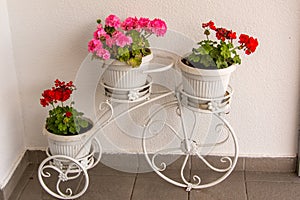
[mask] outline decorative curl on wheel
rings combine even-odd
[[[42,187],[51,195],[56,198],[63,199],[75,199],[83,195],[87,189],[89,184],[89,177],[86,168],[77,160],[68,156],[60,155],[55,155],[47,158],[40,164],[38,171],[38,178]],[[81,172],[85,178],[84,187],[80,190],[75,193],[70,187],[66,188],[64,192],[61,189],[61,183],[77,179],[80,184],[80,178]],[[58,174],[57,179],[56,186],[55,190],[50,189],[46,182],[44,180],[51,177],[54,174],[49,171],[53,171]]]

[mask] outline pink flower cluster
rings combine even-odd
[[[155,18],[156,19],[151,20],[148,18],[144,18],[142,17],[138,19],[135,17],[128,17],[128,18],[124,20],[121,24],[121,26],[122,30],[126,31],[135,29],[136,30],[140,31],[144,30],[149,33],[154,34],[157,36],[164,36],[167,30],[167,28],[166,24],[163,20]]]
[[[95,54],[99,57],[105,60],[112,58],[112,50],[115,46],[117,47],[124,47],[127,45],[131,45],[133,41],[131,37],[126,33],[131,30],[135,30],[144,35],[150,34],[154,34],[157,36],[164,36],[167,30],[166,24],[163,20],[159,19],[150,20],[150,19],[142,17],[138,19],[135,17],[130,17],[126,18],[122,23],[120,18],[115,15],[109,15],[105,20],[105,27],[102,26],[102,24],[98,24],[97,29],[93,35],[93,39],[89,41],[88,46],[88,51]]]

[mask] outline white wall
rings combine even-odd
[[[300,37],[300,4],[298,0],[283,1],[279,0],[242,0],[238,1],[234,0],[219,1],[203,0],[178,1],[170,0],[153,0],[149,1],[139,0],[121,1],[117,0],[103,1],[93,0],[87,1],[59,0],[45,1],[29,0],[25,1],[9,0],[8,4],[16,66],[20,83],[22,106],[24,110],[25,142],[27,149],[45,148],[46,142],[41,132],[46,112],[39,104],[40,94],[56,77],[67,80],[74,79],[76,72],[87,53],[87,43],[90,38],[95,27],[95,20],[114,13],[123,18],[127,16],[146,16],[151,18],[158,17],[165,19],[169,28],[181,32],[195,40],[202,39],[201,23],[213,19],[217,24],[235,30],[239,33],[246,33],[256,36],[260,43],[256,53],[247,58],[243,58],[243,63],[232,77],[231,84],[236,90],[229,120],[237,133],[240,144],[240,154],[246,156],[295,156],[297,144],[297,125],[299,109]]]
[[[10,177],[14,169],[17,165],[25,150],[23,138],[24,134],[24,130],[23,123],[21,115],[21,106],[19,93],[17,76],[15,68],[11,38],[11,33],[10,29],[7,9],[6,0],[1,0],[0,3],[0,67],[1,71],[0,80],[0,108],[1,112],[0,119],[0,183],[0,190],[6,184]]]

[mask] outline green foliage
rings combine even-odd
[[[49,115],[46,120],[46,129],[50,132],[54,134],[61,135],[74,135],[82,133],[86,131],[92,127],[92,125],[87,119],[83,117],[83,113],[82,112],[78,112],[75,108],[68,106],[58,106],[49,111]],[[67,116],[66,112],[67,113],[70,113],[71,116]]]
[[[192,53],[185,59],[187,59],[190,64],[191,62],[192,67],[200,68],[221,69],[226,68],[234,64],[241,64],[241,60],[234,47],[234,45],[229,41],[220,41],[220,43],[214,42],[210,40],[204,40],[198,43],[199,47],[197,48],[193,48]]]
[[[118,50],[118,54],[117,59],[121,61],[122,62],[127,62],[125,61],[129,60],[130,56],[130,52],[128,47],[119,47]]]
[[[142,62],[142,57],[149,55],[151,52],[149,48],[150,46],[148,41],[146,37],[142,34],[135,30],[132,30],[128,32],[128,34],[132,39],[132,45],[127,47],[126,56],[123,55],[123,52],[119,52],[118,50],[118,57],[117,57],[119,60],[124,62],[124,61],[131,66],[135,68],[135,67],[139,67]]]

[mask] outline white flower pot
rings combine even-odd
[[[91,139],[90,141],[86,143],[87,139],[92,133],[93,128],[81,134],[77,135],[66,136],[53,134],[54,133],[48,132],[44,127],[43,133],[47,136],[48,140],[48,144],[52,155],[65,155],[74,158],[81,158],[86,156],[90,153],[91,145]]]
[[[175,65],[182,71],[183,79],[183,90],[187,93],[193,96],[210,99],[222,97],[224,96],[228,87],[229,82],[231,74],[236,68],[235,64],[227,68],[221,69],[202,69],[194,68],[190,67],[185,64],[179,59]]]
[[[105,71],[103,75],[103,81],[105,85],[116,88],[124,88],[128,89],[133,88],[137,88],[142,86],[146,84],[147,77],[147,73],[144,73],[144,69],[148,68],[148,64],[151,60],[153,58],[153,54],[151,52],[151,54],[142,58],[142,63],[139,67],[135,68],[133,68],[125,63],[115,60],[114,61],[110,60],[105,63],[109,65]]]

